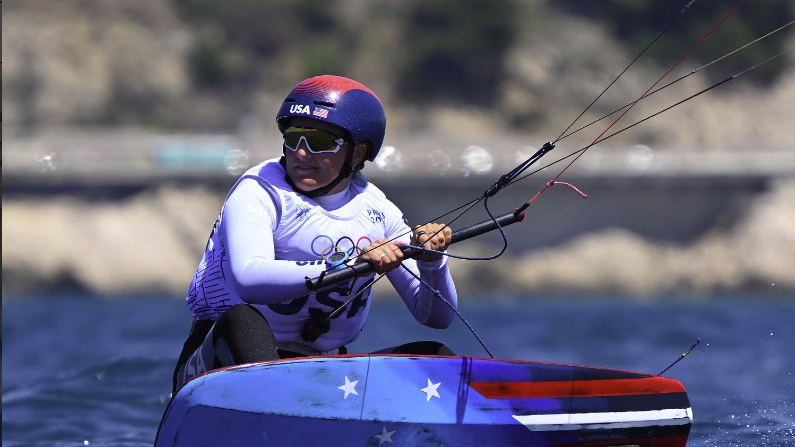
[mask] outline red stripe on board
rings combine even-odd
[[[684,387],[677,381],[662,377],[648,377],[632,379],[584,380],[572,381],[532,382],[470,382],[469,385],[486,398],[492,399],[509,398],[552,398],[575,397],[636,395],[685,392]]]
[[[610,441],[588,442],[573,444],[555,444],[554,447],[594,447],[605,446],[628,445],[637,445],[641,447],[685,447],[687,442],[688,436],[686,435],[681,435],[677,436],[657,437],[653,439],[630,439],[617,441],[615,440]]]

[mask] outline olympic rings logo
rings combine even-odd
[[[364,248],[372,243],[371,239],[365,236],[360,237],[354,244],[353,239],[347,236],[340,237],[336,242],[329,236],[325,235],[318,235],[313,240],[310,247],[313,254],[324,259],[329,254],[336,252],[343,252],[350,256],[354,254],[358,256]]]

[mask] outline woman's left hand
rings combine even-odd
[[[451,242],[452,231],[450,227],[436,223],[431,223],[415,227],[411,241],[411,245],[413,245],[442,252],[448,248]],[[428,252],[424,252],[415,258],[419,262],[431,262],[440,260],[442,255],[438,253]]]

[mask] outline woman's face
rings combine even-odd
[[[340,173],[344,164],[346,156],[351,147],[351,143],[347,142],[342,145],[339,151],[335,153],[313,153],[308,150],[305,140],[301,140],[296,150],[285,149],[286,165],[286,171],[295,186],[303,191],[310,191],[330,184]],[[291,120],[290,126],[312,128],[328,131],[337,134],[343,133],[335,126],[321,121],[298,117]],[[333,190],[329,194],[341,191],[348,185],[348,181],[344,180]],[[353,165],[356,165],[361,158],[357,161],[357,154],[354,154]],[[361,152],[357,149],[361,146],[366,150],[366,146],[357,144],[356,153]]]

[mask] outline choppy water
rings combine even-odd
[[[497,357],[579,364],[656,373],[680,355],[698,336],[704,340],[695,351],[665,375],[681,381],[689,391],[695,419],[688,446],[794,446],[795,438],[795,300],[773,301],[750,298],[689,303],[662,300],[651,304],[559,298],[555,300],[495,300],[489,297],[463,299],[461,310]],[[181,301],[173,299],[131,299],[120,301],[101,301],[73,297],[41,298],[3,303],[3,409],[2,446],[150,446],[169,397],[172,368],[189,326],[189,314]],[[363,337],[351,346],[351,352],[365,352],[417,339],[435,339],[445,342],[461,355],[486,356],[483,350],[461,322],[444,331],[425,329],[413,321],[400,302],[376,302]]]

